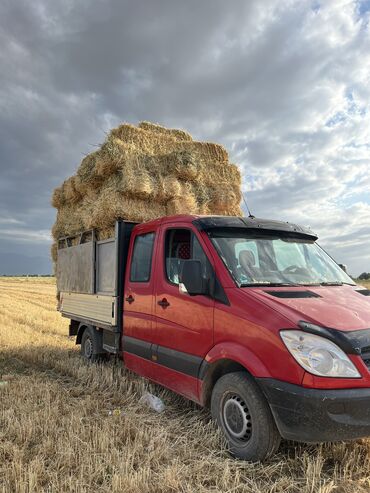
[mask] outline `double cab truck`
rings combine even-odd
[[[182,215],[163,218],[140,224],[117,220],[114,238],[98,241],[95,231],[82,232],[78,237],[61,238],[58,243],[57,282],[60,294],[59,310],[70,322],[69,335],[74,336],[84,358],[94,361],[110,354],[118,355],[127,368],[203,406],[209,406],[213,417],[222,430],[235,457],[253,461],[265,460],[278,449],[281,438],[304,442],[317,442],[353,439],[370,435],[370,291],[357,285],[317,243],[317,236],[310,230],[291,223],[247,217],[201,216]]]

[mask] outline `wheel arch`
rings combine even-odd
[[[218,379],[226,374],[240,371],[244,371],[254,377],[271,377],[270,373],[262,361],[252,351],[245,347],[235,343],[221,343],[213,348],[206,357],[200,371],[201,382],[200,395],[200,401],[202,405],[209,406],[213,388]]]
[[[87,328],[92,327],[92,326],[83,322],[82,321],[79,325],[76,338],[76,345],[81,344],[83,334]]]

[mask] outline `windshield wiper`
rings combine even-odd
[[[338,281],[334,281],[330,282],[331,281],[327,282],[321,282],[320,285],[323,286],[342,286],[343,284],[343,282]]]
[[[254,283],[243,283],[238,286],[241,287],[256,287],[267,286],[271,287],[290,286],[299,286],[299,284],[293,283],[282,283],[262,282],[256,282]]]

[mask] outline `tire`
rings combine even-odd
[[[83,333],[81,340],[81,345],[80,352],[82,356],[86,361],[93,362],[101,361],[105,356],[102,347],[102,337],[101,333],[92,327],[87,327]]]
[[[215,384],[211,398],[211,412],[213,418],[224,433],[229,446],[230,453],[237,458],[254,462],[263,461],[271,456],[278,450],[281,439],[269,406],[263,394],[251,376],[244,372],[237,372],[224,375]]]

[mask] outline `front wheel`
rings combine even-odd
[[[211,400],[211,410],[212,416],[222,430],[227,440],[231,454],[237,458],[252,461],[263,461],[275,453],[280,445],[281,438],[276,426],[268,404],[263,394],[251,376],[244,372],[237,372],[223,375],[216,383],[213,390]]]

